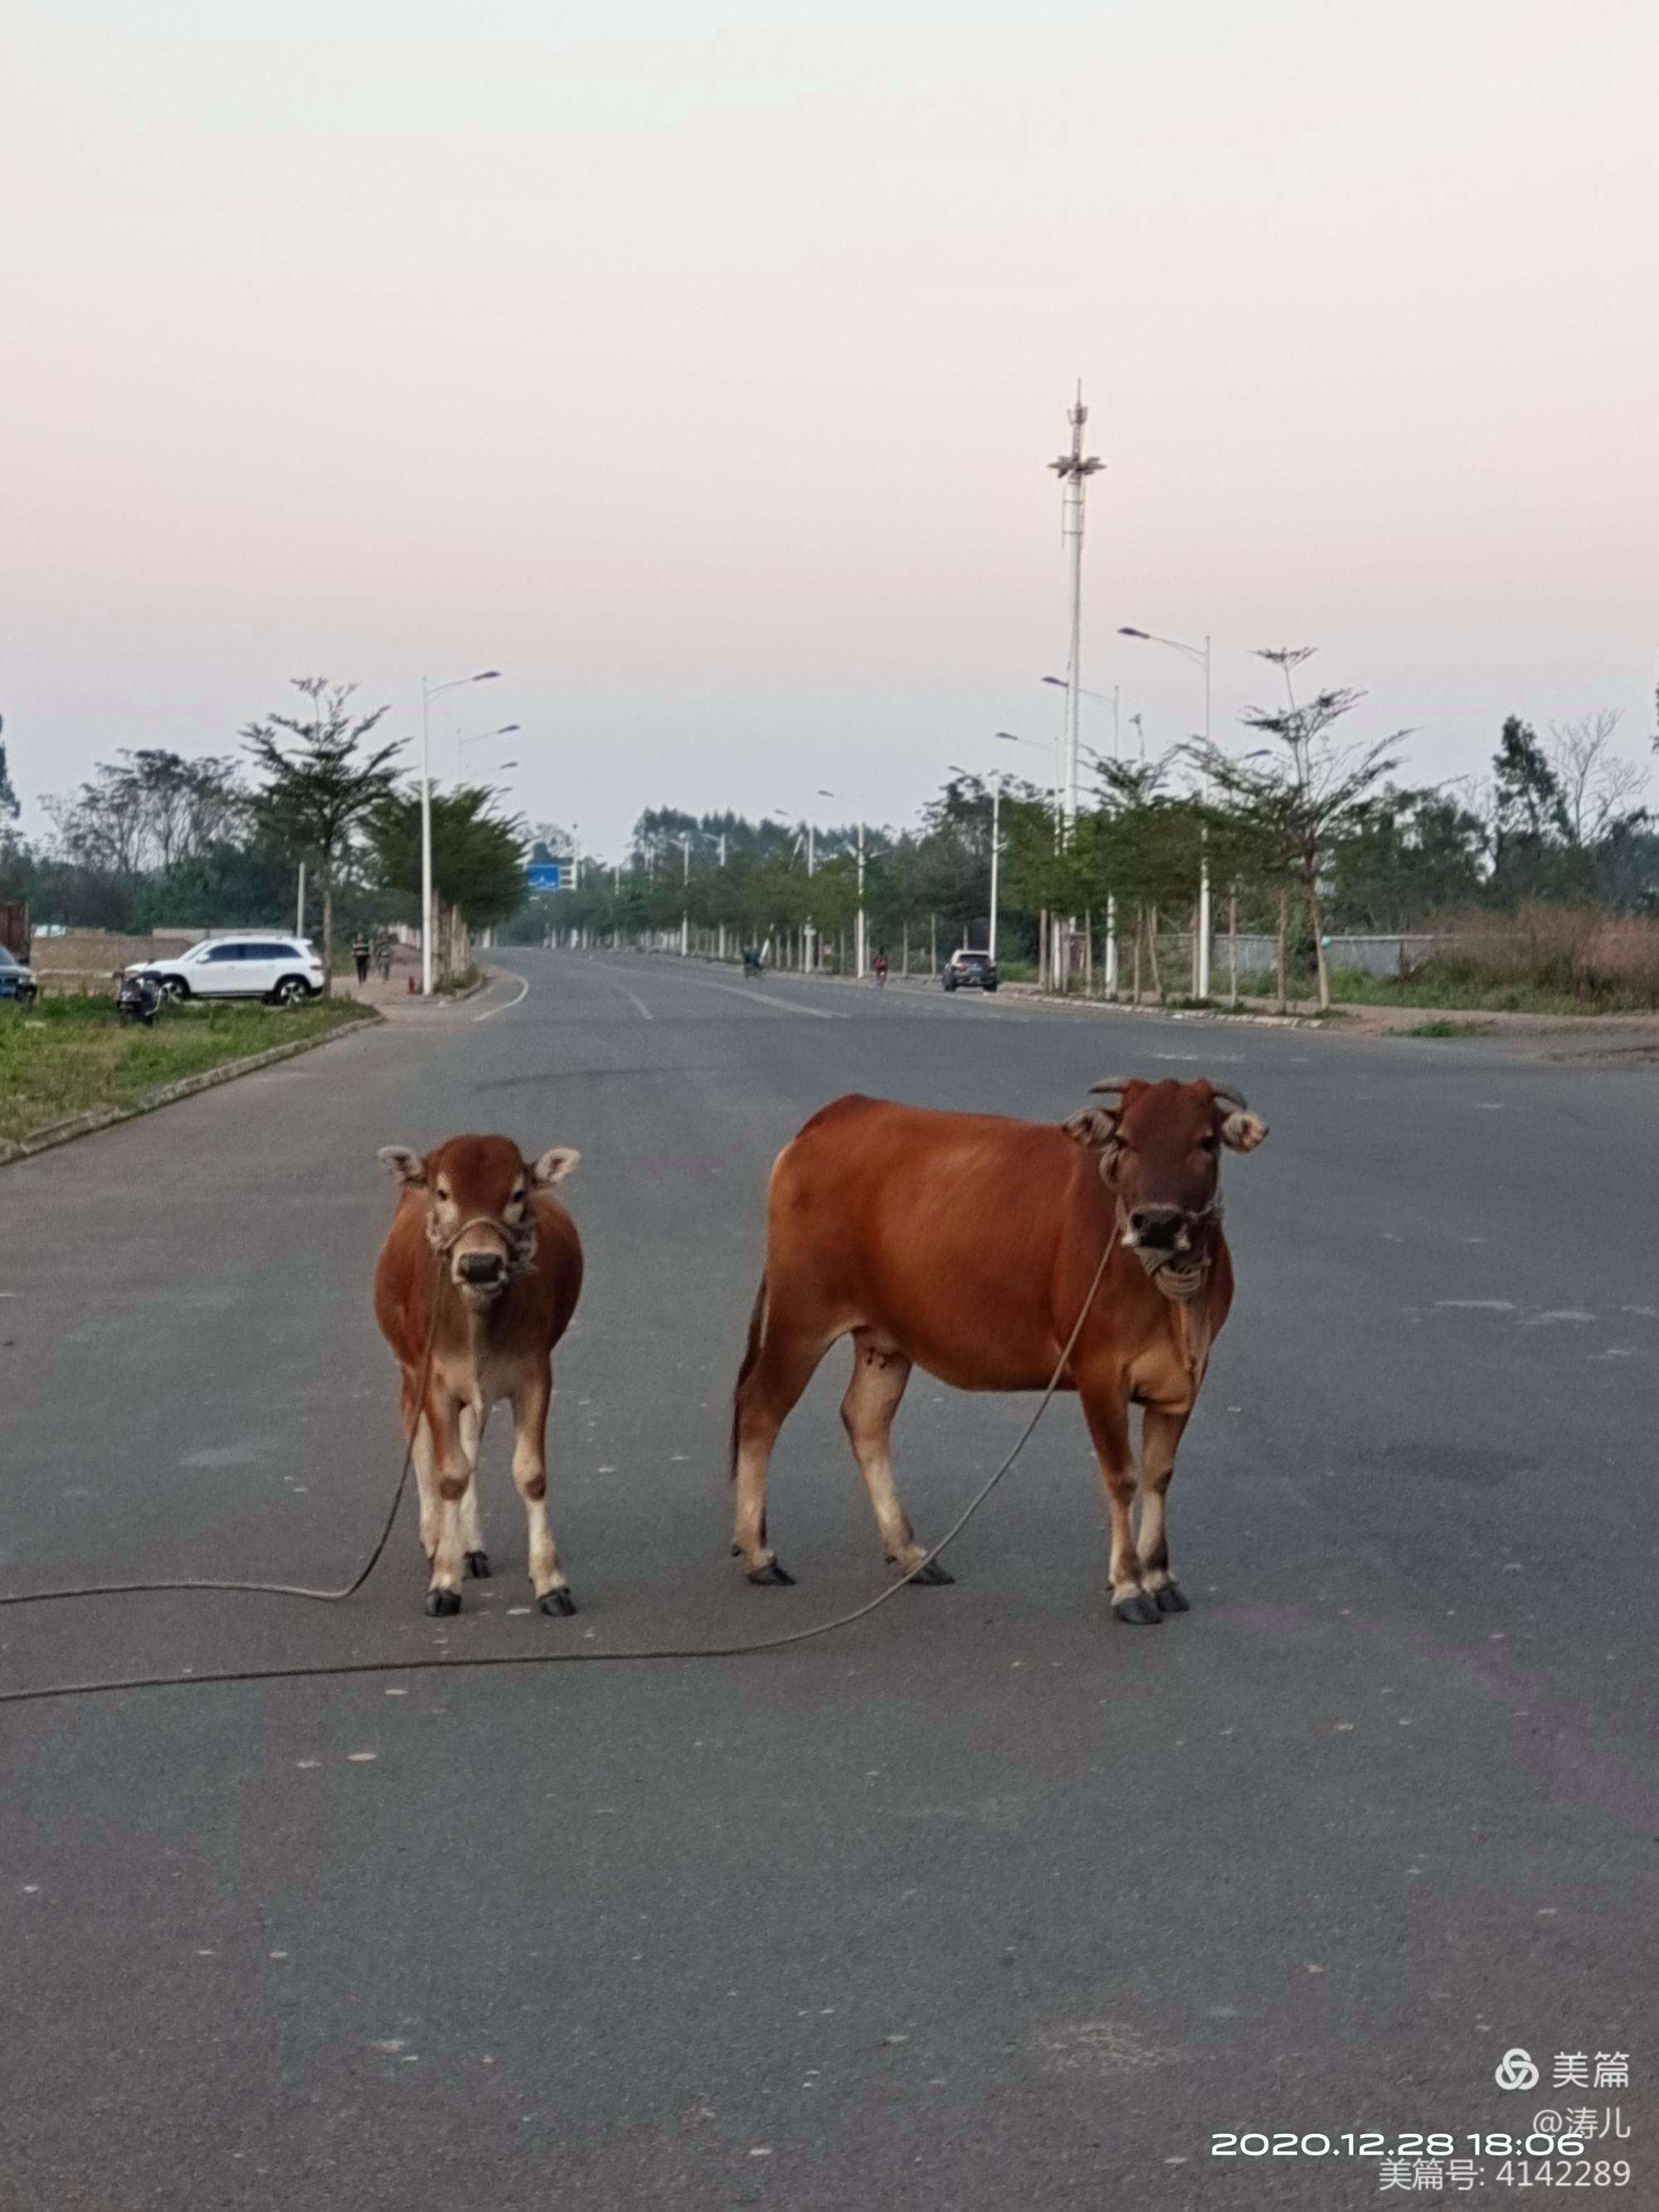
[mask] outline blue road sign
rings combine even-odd
[[[527,885],[531,890],[541,892],[557,891],[568,887],[566,864],[559,862],[528,864],[526,872]]]

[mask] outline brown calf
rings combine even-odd
[[[468,1135],[453,1138],[422,1158],[401,1146],[384,1147],[378,1157],[404,1186],[397,1212],[374,1272],[375,1316],[401,1367],[404,1432],[413,1434],[422,1544],[432,1568],[425,1611],[439,1616],[459,1612],[461,1572],[489,1576],[474,1477],[488,1410],[501,1398],[511,1401],[514,1421],[514,1480],[527,1510],[530,1577],[540,1611],[562,1616],[575,1610],[553,1540],[547,1513],[545,1431],[553,1389],[551,1354],[574,1314],[582,1282],[582,1250],[574,1224],[551,1191],[579,1162],[575,1151],[555,1146],[528,1164],[509,1138]]]
[[[1178,1445],[1234,1293],[1218,1195],[1219,1149],[1253,1150],[1268,1133],[1237,1094],[1206,1082],[1125,1080],[1092,1086],[1116,1100],[1052,1127],[987,1115],[934,1112],[852,1095],[822,1109],[777,1158],[769,1192],[767,1261],[734,1399],[735,1544],[755,1583],[790,1582],[767,1542],[765,1498],[769,1461],[778,1431],[831,1343],[850,1334],[855,1361],[842,1412],[890,1561],[908,1572],[925,1556],[894,1486],[890,1430],[914,1364],[957,1389],[1039,1391],[1049,1382],[1105,1255],[1103,1271],[1061,1384],[1080,1396],[1111,1511],[1111,1602],[1119,1620],[1148,1625],[1188,1607],[1170,1572],[1164,1505]],[[1143,1406],[1139,1529],[1131,1527],[1136,1477],[1128,1416]],[[935,1563],[916,1579],[951,1581]]]

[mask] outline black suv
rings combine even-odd
[[[943,988],[951,994],[960,988],[979,988],[988,993],[994,992],[998,987],[998,969],[987,951],[957,950],[944,967],[942,978]]]

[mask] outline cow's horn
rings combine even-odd
[[[1138,1079],[1124,1078],[1106,1079],[1093,1083],[1090,1087],[1091,1095],[1107,1093],[1120,1093]]]
[[[1217,1098],[1227,1100],[1241,1110],[1248,1110],[1248,1103],[1243,1094],[1231,1086],[1212,1082],[1212,1095]]]

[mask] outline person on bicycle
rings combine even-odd
[[[884,987],[887,977],[889,963],[884,951],[878,949],[873,963],[874,975],[878,987]]]

